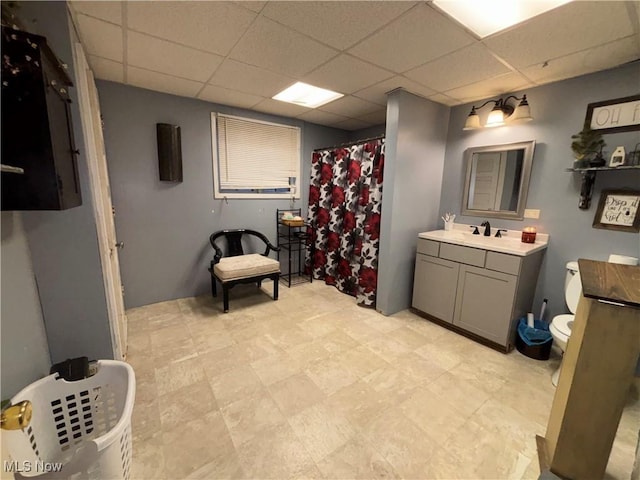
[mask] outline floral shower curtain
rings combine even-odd
[[[312,269],[313,277],[334,286],[343,292],[356,297],[358,305],[375,306],[377,287],[378,258],[384,160],[384,139],[376,139],[348,146],[313,152],[309,198],[308,222],[312,225],[309,234],[314,246],[313,258],[307,258],[307,267]]]

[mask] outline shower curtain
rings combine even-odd
[[[377,283],[378,259],[384,161],[384,138],[357,143],[349,146],[322,150],[313,152],[309,198],[308,221],[311,226],[308,230],[310,241],[314,243],[313,256],[307,257],[306,267],[312,270],[313,278],[320,279],[346,293],[355,297],[359,305],[375,307]]]

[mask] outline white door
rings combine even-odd
[[[112,206],[98,95],[93,74],[89,67],[81,44],[76,43],[74,53],[76,72],[76,78],[83,131],[86,140],[87,158],[91,183],[91,193],[95,216],[111,331],[114,359],[122,359],[126,357],[127,349],[127,321],[124,309],[123,295],[118,258],[118,248],[124,245],[117,243],[114,220],[115,211]]]

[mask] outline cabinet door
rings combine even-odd
[[[456,296],[459,266],[457,263],[417,253],[414,282],[412,307],[447,322],[452,323]]]
[[[511,325],[511,317],[517,282],[516,276],[470,266],[463,265],[460,267],[454,324],[469,331],[503,346],[507,346],[509,342],[509,332]]]

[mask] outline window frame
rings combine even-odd
[[[236,115],[232,115],[220,112],[211,112],[211,119],[212,164],[213,175],[214,193],[214,199],[229,199],[233,198],[240,199],[301,199],[301,184],[302,162],[303,155],[302,148],[303,144],[302,137],[302,126],[273,122],[247,117]],[[285,192],[284,189],[242,189],[224,190],[220,188],[220,164],[218,150],[217,117],[220,115],[229,118],[233,118],[245,121],[281,127],[292,128],[296,129],[298,134],[298,161],[296,162],[295,179],[295,192],[291,193],[289,189]]]

